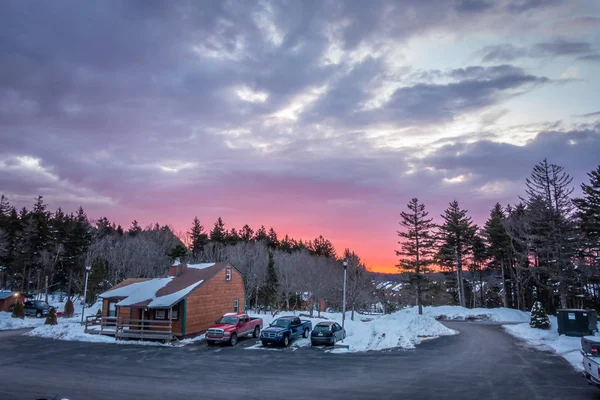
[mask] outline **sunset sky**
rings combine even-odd
[[[566,167],[577,187],[600,162],[600,0],[522,0],[292,1],[262,2],[238,1],[6,1],[0,1],[0,189],[16,206],[30,206],[40,193],[54,210],[58,205],[71,212],[81,203],[91,218],[105,216],[128,227],[130,222],[171,224],[179,233],[187,230],[196,215],[208,229],[220,215],[228,228],[262,224],[297,238],[311,239],[320,234],[332,240],[339,252],[348,247],[359,253],[373,270],[394,272],[399,214],[412,196],[423,200],[436,220],[450,201],[456,198],[481,225],[495,202],[516,203],[533,165],[545,157]]]

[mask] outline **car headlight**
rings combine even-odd
[[[279,336],[279,337],[283,335],[283,332],[279,332],[278,334],[277,332],[277,336]]]
[[[224,332],[224,336],[230,336],[231,334],[231,332]]]

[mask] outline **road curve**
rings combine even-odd
[[[479,399],[600,399],[600,391],[587,385],[583,378],[563,359],[555,355],[530,349],[508,335],[497,326],[463,322],[445,322],[447,326],[460,331],[460,335],[441,338],[421,345],[415,350],[398,350],[357,354],[329,354],[320,349],[253,350],[244,348],[254,345],[254,340],[241,341],[237,348],[208,348],[202,343],[179,348],[173,348],[67,342],[11,335],[0,336],[0,399],[15,400],[33,400],[41,397],[54,398],[56,394],[71,400],[120,399],[221,399],[225,398],[264,399]]]

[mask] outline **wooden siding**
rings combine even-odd
[[[226,274],[226,268],[224,268],[207,282],[204,283],[187,297],[186,316],[186,327],[185,336],[195,335],[206,331],[210,325],[224,314],[230,312],[234,312],[234,299],[239,300],[239,311],[244,312],[244,286],[241,274],[232,268],[232,278],[229,282],[225,280]]]

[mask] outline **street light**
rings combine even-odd
[[[84,294],[82,304],[82,311],[81,322],[83,325],[84,320],[85,302],[86,302],[87,290],[89,273],[92,269],[91,265],[86,265],[85,268],[86,273],[85,274],[85,279]]]
[[[347,258],[343,260],[344,272],[343,293],[343,300],[342,321],[342,327],[344,330],[345,326],[345,322],[346,302],[346,278],[347,272],[348,260]]]

